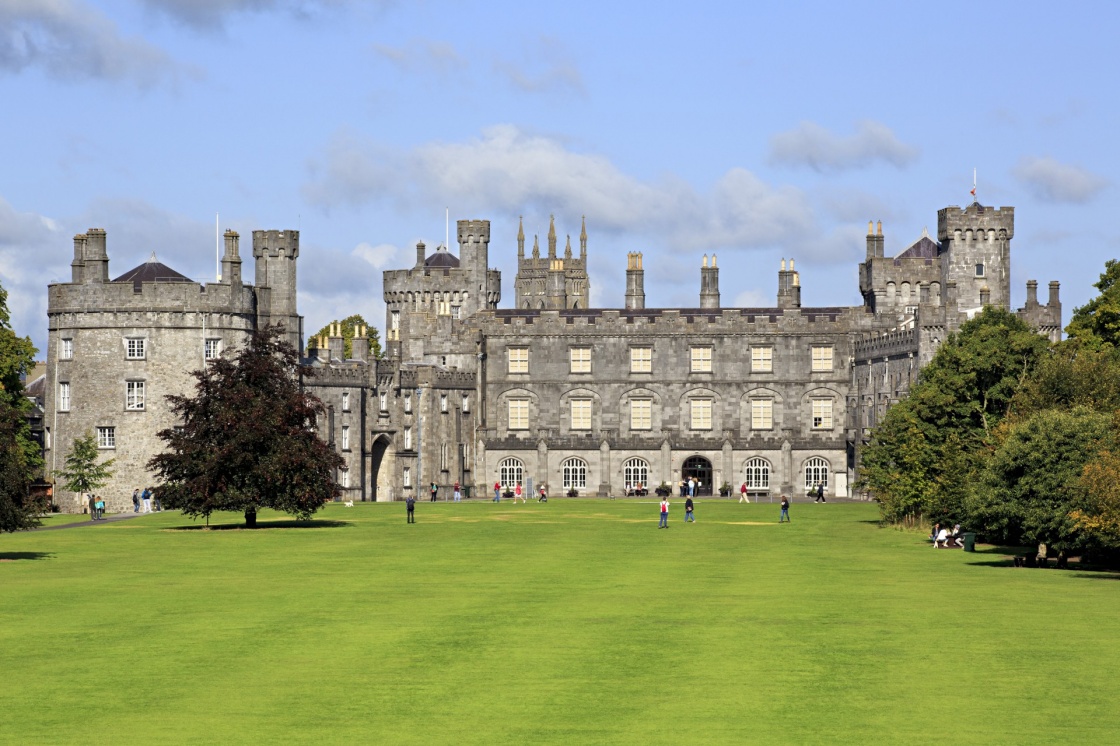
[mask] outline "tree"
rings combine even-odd
[[[166,397],[183,425],[158,433],[168,449],[149,460],[149,466],[163,481],[155,488],[164,506],[181,509],[186,515],[209,517],[213,511],[244,511],[247,526],[255,525],[257,510],[268,507],[305,519],[341,493],[332,476],[344,461],[313,430],[317,415],[323,412],[322,402],[300,389],[300,375],[314,375],[312,370],[299,365],[297,350],[280,339],[280,329],[271,327],[255,333],[233,359],[224,357],[211,360],[206,369],[194,372],[196,383],[194,397],[177,395]]]
[[[361,315],[355,314],[340,321],[336,320],[329,323],[316,333],[314,337],[330,336],[331,326],[337,324],[341,324],[341,335],[344,340],[344,357],[348,359],[352,358],[352,344],[356,327],[362,327],[366,329],[366,338],[369,343],[370,359],[383,359],[384,352],[380,344],[378,330],[367,323]]]
[[[25,414],[30,410],[31,404],[24,395],[23,378],[32,367],[37,350],[31,342],[30,337],[18,337],[10,326],[10,314],[7,304],[8,292],[0,286],[0,396],[7,404],[18,412]],[[24,453],[24,459],[30,472],[42,466],[42,459],[40,447],[31,436],[29,424],[25,421],[16,434],[17,441]]]
[[[924,520],[960,520],[967,487],[992,446],[993,431],[1011,411],[1015,391],[1029,375],[1047,348],[1047,341],[1010,312],[989,306],[943,343],[906,399],[892,407],[872,434],[871,442],[861,454],[859,487],[868,489],[881,504],[881,514],[884,521],[910,523]]]
[[[1023,383],[1015,394],[1013,408],[1018,416],[1026,416],[1048,409],[1070,410],[1077,407],[1084,407],[1100,412],[1112,412],[1120,409],[1120,347],[1088,345],[1084,339],[1070,339],[1057,344],[1041,359],[1033,372]]]
[[[1098,282],[1093,285],[1100,291],[1100,295],[1092,299],[1085,305],[1075,309],[1066,331],[1069,338],[1079,340],[1092,346],[1120,346],[1120,263],[1115,260],[1108,260]]]
[[[1043,542],[1065,554],[1078,545],[1077,523],[1071,516],[1072,511],[1083,505],[1082,473],[1086,463],[1097,453],[1109,432],[1111,416],[1079,408],[1071,411],[1045,410],[1019,422],[1009,423],[998,447],[987,462],[975,494],[969,501],[969,526],[991,539],[1015,544]]]
[[[115,459],[109,459],[103,462],[98,462],[99,452],[94,435],[88,430],[85,435],[74,440],[70,454],[66,456],[64,469],[58,472],[58,476],[64,480],[63,487],[68,490],[77,493],[93,492],[106,484],[112,476],[111,467]]]
[[[19,439],[20,433],[27,423],[22,414],[0,397],[0,532],[10,532],[34,527],[39,523],[37,515],[47,507],[35,502],[29,497],[30,475],[25,453]]]

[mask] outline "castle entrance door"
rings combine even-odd
[[[391,442],[388,436],[383,433],[375,436],[370,451],[370,500],[375,501],[387,501],[393,499],[389,478],[389,469],[383,470],[383,466],[387,465],[385,457],[389,449]]]
[[[712,479],[713,469],[710,461],[700,456],[694,456],[689,458],[684,462],[681,473],[681,480],[687,483],[690,477],[699,482],[700,486],[697,491],[697,496],[712,496]]]

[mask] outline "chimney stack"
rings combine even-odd
[[[712,254],[711,266],[708,266],[708,257],[704,254],[701,270],[700,308],[708,309],[713,308],[720,309],[720,298],[718,278],[718,269],[716,265],[716,255]]]
[[[625,308],[629,310],[645,308],[644,277],[644,270],[642,264],[642,254],[638,252],[632,252],[627,255]]]

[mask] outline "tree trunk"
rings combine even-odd
[[[257,514],[255,508],[248,508],[245,512],[245,523],[247,528],[256,528]]]

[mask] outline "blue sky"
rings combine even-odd
[[[8,291],[15,329],[46,348],[46,283],[69,278],[73,233],[105,227],[113,277],[156,254],[160,260],[201,282],[214,277],[214,216],[243,235],[243,256],[254,228],[300,229],[299,299],[308,332],[355,311],[382,327],[381,270],[411,266],[417,239],[434,247],[444,239],[444,217],[491,219],[490,265],[503,270],[504,306],[512,299],[518,217],[543,240],[552,213],[562,240],[587,217],[593,305],[622,305],[626,252],[645,252],[647,306],[698,306],[700,256],[718,253],[723,306],[774,304],[780,258],[796,258],[806,305],[856,304],[867,220],[883,220],[888,254],[899,252],[935,223],[938,208],[968,203],[974,167],[983,204],[1016,206],[1012,303],[1022,305],[1027,279],[1061,281],[1064,317],[1090,297],[1105,260],[1120,255],[1120,224],[1116,222],[1118,13],[1111,4],[977,3],[565,3],[303,0],[0,0],[0,281]]]

